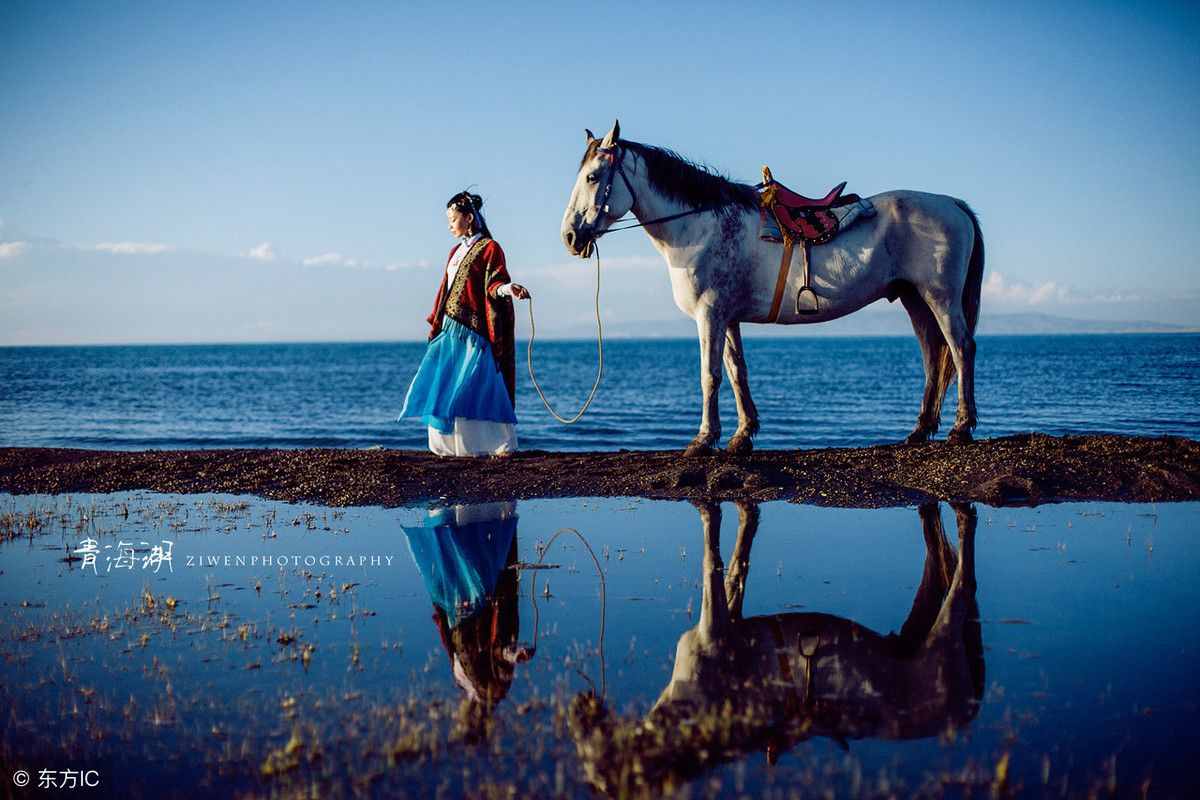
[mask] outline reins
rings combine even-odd
[[[527,297],[530,326],[530,336],[527,346],[527,366],[532,383],[548,412],[561,424],[573,424],[582,418],[592,402],[598,389],[604,369],[602,326],[599,306],[600,286],[600,259],[598,249],[595,248],[596,264],[595,314],[597,330],[598,358],[598,368],[595,380],[585,402],[579,412],[569,419],[558,414],[545,396],[535,376],[532,357],[536,331],[534,320],[532,296]]]
[[[642,222],[638,222],[617,227],[611,227],[597,235],[597,239],[610,233],[620,231],[633,229],[650,225],[669,221],[713,210],[720,207],[719,205],[709,205],[698,208]]]
[[[610,227],[596,235],[596,239],[613,232],[628,230],[669,221],[714,210],[722,204],[710,204],[686,211],[649,220],[623,225],[619,227]],[[615,174],[620,176],[630,194],[632,200],[631,208],[637,205],[637,195],[623,168],[623,162],[625,150],[621,150],[619,155],[615,155],[611,151],[617,149],[615,144],[609,151],[601,150],[615,165]],[[610,193],[614,179],[610,178],[603,194],[603,200],[596,203],[607,211],[607,199]],[[756,189],[762,188],[763,184],[759,184]]]

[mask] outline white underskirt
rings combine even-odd
[[[479,420],[455,417],[453,433],[443,433],[431,427],[428,428],[429,451],[441,456],[464,456],[497,455],[517,451],[517,436],[514,424],[484,420]]]

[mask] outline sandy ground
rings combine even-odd
[[[1173,501],[1200,499],[1200,442],[1178,437],[1142,438],[1108,435],[1055,437],[1029,433],[954,446],[940,443],[815,450],[768,450],[737,457],[722,452],[685,459],[679,452],[643,451],[564,453],[525,451],[506,458],[444,459],[422,452],[390,450],[213,450],[132,452],[34,448],[0,448],[0,492],[50,494],[136,490],[179,493],[233,493],[332,505],[402,505],[442,499],[456,502],[578,496],[635,496],[666,499],[777,500],[850,507],[906,505],[932,499],[978,501],[994,505],[1019,505],[1068,500]]]

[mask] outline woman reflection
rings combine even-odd
[[[517,570],[517,518],[515,502],[501,502],[434,509],[420,526],[404,528],[411,552],[433,603],[433,616],[456,683],[465,693],[459,720],[468,738],[482,738],[491,709],[506,696],[513,680],[515,665],[532,657],[532,649],[519,644],[519,576]]]

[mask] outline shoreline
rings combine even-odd
[[[676,500],[779,500],[816,505],[867,508],[910,505],[933,500],[980,502],[994,506],[1076,501],[1150,502],[1200,500],[1200,441],[1174,436],[1149,438],[1114,435],[1062,436],[1020,434],[953,446],[943,443],[804,450],[764,450],[740,457],[721,452],[685,459],[679,451],[519,452],[508,458],[440,458],[423,451],[310,449],[306,450],[241,449],[231,450],[109,451],[50,448],[0,448],[0,492],[15,494],[105,493],[136,490],[183,494],[200,493],[247,494],[287,502],[308,502],[330,506],[402,506],[434,501],[455,502],[577,497],[637,497]]]

